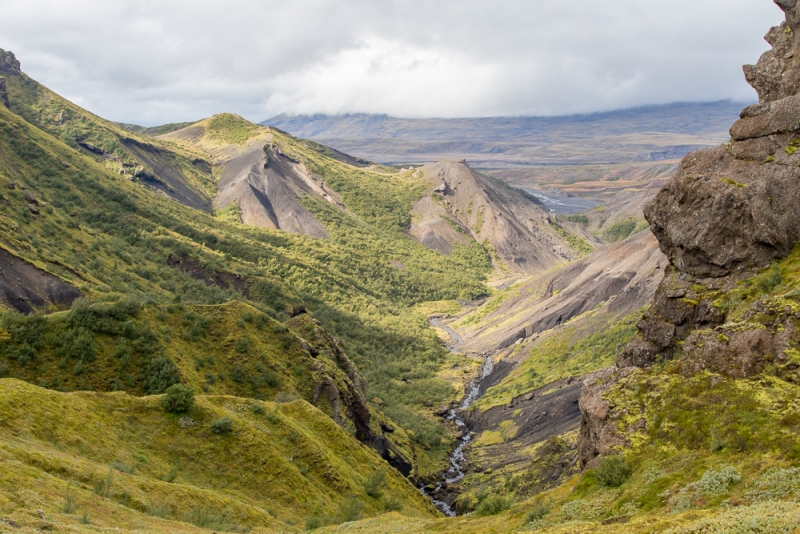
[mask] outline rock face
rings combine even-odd
[[[327,229],[297,200],[304,195],[318,195],[335,205],[343,207],[336,193],[328,189],[322,181],[314,179],[303,164],[282,153],[273,144],[256,144],[244,153],[225,164],[222,171],[217,196],[214,202],[219,209],[223,209],[233,202],[238,202],[240,220],[246,224],[278,229],[293,233],[300,233],[315,237],[328,238]]]
[[[302,332],[307,344],[303,347],[313,358],[310,368],[313,374],[310,396],[312,404],[326,411],[337,424],[346,428],[352,425],[356,439],[371,446],[391,465],[405,476],[409,476],[412,470],[412,461],[405,457],[386,435],[371,428],[371,416],[365,397],[368,387],[366,382],[341,348],[338,341],[322,329],[318,322],[303,312],[287,321],[286,325],[298,332]]]
[[[617,381],[631,374],[631,369],[621,369],[612,367],[587,375],[583,380],[583,388],[579,401],[581,420],[578,441],[578,452],[581,468],[586,468],[596,457],[611,453],[614,447],[624,446],[625,442],[624,437],[620,435],[614,422],[620,414],[612,412],[612,408],[604,396]]]
[[[759,300],[744,314],[744,323],[726,323],[726,312],[714,305],[713,298],[736,286],[736,282],[788,254],[800,238],[800,98],[800,3],[796,0],[774,0],[786,14],[786,22],[770,30],[766,37],[773,49],[763,54],[756,65],[744,66],[745,78],[758,92],[760,103],[745,108],[730,130],[731,140],[726,146],[691,153],[684,158],[675,175],[643,212],[669,261],[651,307],[638,324],[639,335],[618,355],[617,367],[600,372],[606,375],[586,382],[580,401],[582,413],[579,448],[582,467],[589,466],[596,456],[611,453],[611,446],[624,444],[616,429],[614,409],[603,396],[633,367],[645,367],[680,355],[679,368],[688,375],[706,370],[737,378],[754,376],[770,365],[783,365],[788,361],[785,352],[797,338],[797,326],[800,315],[790,307],[770,308]]]
[[[760,103],[743,109],[740,119],[731,127],[731,141],[726,146],[698,151],[685,157],[676,174],[645,210],[645,215],[670,263],[651,309],[639,324],[641,334],[621,355],[618,364],[644,366],[673,356],[679,342],[685,340],[692,330],[716,326],[724,323],[724,314],[692,291],[693,285],[722,288],[757,268],[766,267],[772,260],[786,256],[800,237],[800,152],[800,96],[795,95],[800,89],[800,6],[793,0],[775,0],[786,13],[786,21],[768,32],[766,39],[774,48],[763,54],[756,65],[744,67],[746,78],[759,94]]]
[[[13,52],[7,51],[0,49],[0,73],[6,74],[17,75],[21,74],[21,68],[20,63],[15,56]]]

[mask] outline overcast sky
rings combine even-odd
[[[744,81],[740,65],[755,62],[768,47],[762,36],[784,16],[770,0],[415,0],[0,0],[0,48],[15,51],[27,74],[93,112],[113,120],[149,125],[198,119],[223,111],[232,111],[256,122],[280,113],[383,113],[404,117],[446,117],[571,114],[679,101],[755,100],[755,93]]]

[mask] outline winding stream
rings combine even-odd
[[[464,478],[467,466],[467,459],[463,449],[472,441],[473,434],[460,417],[460,413],[467,409],[480,395],[480,382],[492,372],[493,362],[490,355],[485,361],[481,369],[480,375],[470,382],[465,395],[457,409],[450,409],[445,417],[448,421],[452,421],[460,430],[461,434],[449,458],[449,467],[444,473],[444,480],[437,481],[432,489],[423,484],[419,489],[428,496],[436,507],[447,516],[452,517],[457,514],[451,505],[443,499],[438,497],[446,486],[457,482]],[[450,352],[456,352],[457,346],[463,342],[463,338],[452,329],[442,324],[440,318],[430,318],[430,325],[444,330],[451,336],[451,342],[447,345]]]

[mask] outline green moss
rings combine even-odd
[[[719,178],[724,182],[737,188],[746,188],[747,184],[740,183],[728,178],[722,177]]]

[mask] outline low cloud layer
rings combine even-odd
[[[383,113],[404,117],[452,117],[506,115],[550,115],[597,111],[678,101],[753,100],[756,94],[743,81],[741,64],[755,62],[768,45],[761,39],[769,27],[782,21],[782,12],[769,0],[675,0],[657,3],[638,0],[535,0],[324,0],[262,1],[147,0],[89,1],[28,0],[0,3],[0,48],[14,50],[29,75],[103,117],[148,125],[196,119],[229,110],[256,121],[281,113]]]

